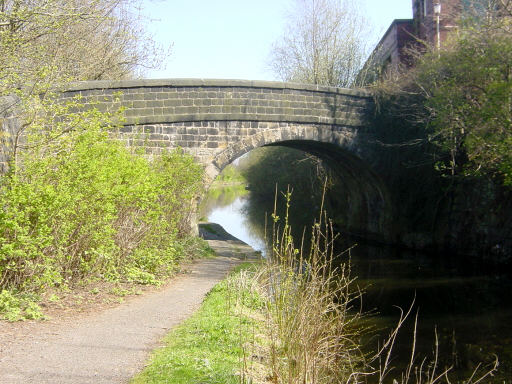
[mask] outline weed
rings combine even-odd
[[[306,383],[349,382],[353,377],[356,381],[362,374],[365,367],[365,357],[360,348],[360,339],[362,328],[359,322],[361,314],[357,309],[360,293],[352,289],[349,265],[335,264],[332,243],[334,239],[331,225],[323,215],[312,228],[310,252],[295,247],[288,221],[288,211],[282,221],[275,213],[273,217],[272,250],[259,277],[261,294],[265,301],[266,330],[269,341],[269,375],[272,383]],[[289,209],[291,193],[287,192],[285,195]]]
[[[264,380],[255,380],[263,375],[248,368],[247,376],[259,383],[288,384],[366,383],[423,384],[450,383],[450,367],[440,368],[437,337],[432,358],[419,359],[416,353],[416,339],[414,333],[411,345],[410,363],[403,372],[397,372],[392,365],[395,340],[403,324],[411,316],[412,304],[408,311],[403,312],[397,325],[374,354],[364,354],[360,345],[362,337],[366,333],[364,317],[360,309],[361,292],[353,287],[349,261],[342,263],[336,257],[333,247],[335,237],[332,227],[324,212],[312,227],[310,252],[295,247],[288,220],[291,194],[288,190],[285,196],[287,202],[285,216],[281,219],[274,212],[273,221],[271,252],[256,277],[251,280],[247,275],[245,284],[250,292],[256,289],[257,305],[264,315],[264,334],[263,352],[256,354],[244,346],[241,357],[240,371],[244,372],[247,368],[246,356],[256,356],[264,361],[265,371]],[[489,366],[477,366],[473,374],[463,382],[469,384],[483,383],[493,375],[497,366],[497,360]]]
[[[54,293],[47,299],[51,302],[54,303],[56,303],[60,301],[60,297]]]
[[[132,287],[128,289],[123,288],[119,287],[113,287],[110,292],[114,295],[116,296],[123,297],[130,295],[141,295],[143,292],[135,287]]]
[[[45,318],[39,306],[36,302],[37,298],[30,295],[15,294],[11,291],[5,290],[0,291],[0,318],[3,318],[8,321],[31,320],[37,320]]]

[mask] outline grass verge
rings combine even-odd
[[[258,312],[263,304],[260,298],[246,284],[251,280],[246,277],[256,266],[251,263],[243,263],[229,277],[215,286],[208,294],[199,311],[168,335],[165,340],[165,346],[154,353],[148,366],[138,376],[133,379],[132,384],[161,383],[185,384],[192,383],[238,383],[248,382],[245,376],[247,355],[252,346],[256,347],[259,327]]]

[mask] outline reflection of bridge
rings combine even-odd
[[[122,139],[133,145],[144,145],[150,153],[157,153],[164,149],[180,146],[193,155],[206,167],[207,175],[210,181],[228,164],[251,149],[266,145],[283,145],[307,151],[325,160],[342,178],[348,192],[344,195],[347,226],[355,232],[370,233],[384,239],[389,237],[390,208],[383,183],[370,168],[372,152],[367,144],[371,141],[372,128],[369,122],[373,109],[373,97],[364,91],[305,85],[272,82],[250,81],[184,79],[176,80],[98,81],[78,83],[64,93],[64,98],[81,95],[84,103],[95,103],[100,110],[120,106],[124,107],[126,119],[121,130]]]

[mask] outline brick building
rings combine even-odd
[[[360,74],[357,82],[366,84],[374,81],[389,71],[396,68],[400,65],[409,65],[407,48],[415,44],[427,44],[434,47],[446,40],[447,36],[456,26],[456,21],[464,7],[468,7],[475,0],[412,0],[413,19],[400,19],[394,20],[376,47]],[[435,5],[441,5],[439,14],[435,13]],[[439,35],[437,29],[439,21]]]
[[[465,6],[469,6],[469,2],[464,0],[413,0],[413,22],[415,26],[416,35],[421,41],[425,41],[433,46],[437,44],[437,17],[434,7],[437,3],[440,7],[439,18],[439,34],[441,44],[445,40],[449,32],[456,27],[456,20]]]

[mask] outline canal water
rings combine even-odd
[[[437,333],[441,366],[453,366],[455,380],[460,379],[476,368],[479,363],[490,364],[496,354],[499,359],[499,371],[493,378],[486,379],[484,383],[512,383],[512,278],[504,272],[487,270],[484,266],[447,255],[433,255],[387,247],[354,242],[349,239],[341,239],[340,250],[355,245],[349,257],[356,283],[364,291],[363,310],[369,313],[366,321],[373,330],[367,334],[367,343],[374,349],[389,333],[399,316],[399,308],[406,309],[413,304],[413,316],[406,322],[399,335],[392,364],[400,370],[409,362],[414,329],[414,315],[418,312],[417,343],[418,357],[432,357]],[[260,251],[265,252],[264,234],[264,213],[254,214],[257,210],[243,186],[230,186],[211,190],[208,197],[202,204],[202,218],[220,224],[226,231]]]

